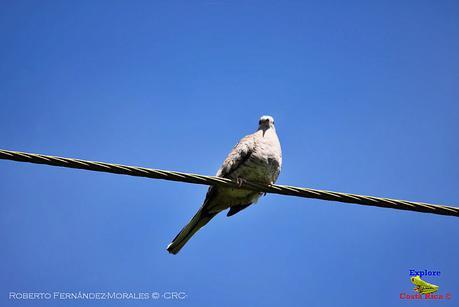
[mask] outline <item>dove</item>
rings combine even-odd
[[[282,154],[281,147],[274,124],[274,119],[270,116],[265,115],[260,118],[258,128],[256,132],[242,138],[229,154],[215,176],[235,180],[240,184],[246,181],[268,184],[274,184],[280,174],[282,163]],[[167,251],[172,254],[177,254],[196,232],[204,226],[214,217],[222,211],[229,209],[227,216],[231,216],[246,208],[257,201],[263,193],[241,189],[216,186],[209,187],[204,201],[201,207],[188,223],[183,228],[168,246]]]

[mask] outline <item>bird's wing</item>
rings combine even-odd
[[[234,147],[227,157],[218,171],[216,175],[218,177],[223,177],[228,178],[231,173],[233,172],[246,161],[249,159],[253,151],[255,144],[254,135],[252,134],[241,139],[238,144],[234,146]]]
[[[245,162],[249,158],[253,151],[254,147],[254,135],[248,135],[240,140],[234,147],[229,154],[215,176],[220,177],[229,178],[232,172],[233,172]],[[202,207],[205,208],[213,207],[212,201],[217,197],[218,189],[213,186],[209,187],[209,188],[204,201]]]

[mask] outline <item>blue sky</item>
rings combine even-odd
[[[213,175],[233,145],[243,136],[254,131],[261,114],[273,115],[283,148],[284,165],[278,183],[459,206],[459,144],[459,6],[457,1],[348,1],[344,2],[256,1],[0,1],[0,148]],[[444,304],[455,306],[459,298],[458,238],[459,226],[457,218],[272,195],[267,195],[255,205],[231,218],[219,215],[200,231],[176,257],[168,254],[164,248],[200,206],[207,187],[195,185],[5,161],[0,161],[0,304],[4,306],[111,305],[160,306],[166,305],[189,306],[393,306],[409,304],[399,299],[400,292],[413,293],[409,269],[441,270],[441,276],[426,280],[440,286],[439,293],[451,293],[453,298]],[[10,292],[147,292],[184,291],[188,295],[184,300],[73,301],[8,299]]]

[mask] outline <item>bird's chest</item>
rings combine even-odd
[[[279,150],[273,150],[272,143],[261,140],[256,145],[253,151],[250,156],[245,162],[243,166],[239,168],[235,174],[236,179],[238,177],[251,181],[267,183],[271,183],[276,179],[278,172],[280,168],[281,158],[279,154]]]

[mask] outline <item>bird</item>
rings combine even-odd
[[[259,119],[258,128],[255,132],[242,138],[234,147],[225,160],[217,172],[216,176],[237,181],[240,187],[244,181],[256,182],[264,184],[274,184],[279,176],[282,165],[282,152],[280,142],[276,132],[273,117],[265,115]],[[219,213],[225,210],[229,209],[227,216],[231,216],[248,207],[259,199],[265,193],[234,188],[215,186],[211,186],[208,190],[204,202],[198,211],[177,235],[167,247],[167,251],[172,254],[177,254],[196,232],[204,226],[214,217]]]

